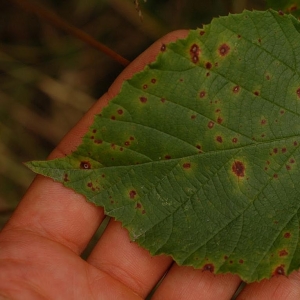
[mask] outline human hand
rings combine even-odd
[[[85,262],[80,256],[104,217],[103,209],[86,202],[84,197],[45,177],[38,175],[8,223],[0,234],[0,299],[104,299],[144,299],[166,272],[166,276],[152,298],[156,300],[212,299],[223,300],[231,298],[241,282],[238,276],[230,274],[222,275],[214,275],[208,271],[196,270],[190,267],[178,267],[170,257],[162,256],[151,257],[148,252],[129,240],[128,234],[118,221],[111,221],[90,255]],[[129,78],[154,59],[163,44],[185,36],[187,31],[176,31],[158,41],[131,64],[117,79],[109,90],[90,110],[77,125],[62,141],[52,153],[49,158],[61,157],[74,150],[92,122],[94,117],[120,89],[122,81]],[[280,276],[258,283],[248,284],[238,298],[239,300],[282,299],[300,299],[300,272],[295,272],[288,277]]]

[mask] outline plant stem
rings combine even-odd
[[[104,53],[125,67],[131,62],[129,61],[117,53],[106,46],[99,42],[89,35],[83,31],[73,26],[64,20],[54,13],[35,3],[31,3],[31,1],[25,0],[11,0],[16,4],[22,7],[22,8],[35,14],[40,18],[47,21],[56,27],[67,32],[68,33],[78,38],[87,44],[91,46]]]

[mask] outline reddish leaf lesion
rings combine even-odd
[[[239,161],[234,161],[233,165],[232,166],[232,170],[234,174],[238,177],[244,177],[245,175],[245,166],[243,162]]]

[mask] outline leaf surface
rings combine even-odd
[[[191,266],[216,273],[235,273],[248,283],[277,275],[289,274],[300,267],[299,223],[300,133],[300,48],[299,23],[294,17],[271,11],[263,12],[246,12],[216,19],[202,29],[191,30],[187,38],[167,45],[163,45],[156,61],[124,83],[121,91],[95,119],[93,124],[76,151],[64,158],[43,162],[32,162],[27,165],[36,172],[51,177],[85,196],[90,201],[105,208],[107,214],[121,221],[128,230],[132,239],[155,255],[162,254],[171,255],[178,264]]]

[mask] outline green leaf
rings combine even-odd
[[[267,7],[269,7],[276,10],[281,10],[282,12],[294,14],[293,15],[298,18],[300,17],[300,0],[267,0]]]
[[[154,254],[170,254],[179,265],[189,265],[216,273],[235,273],[248,283],[273,276],[288,274],[300,267],[299,221],[300,135],[300,47],[299,22],[293,17],[270,10],[265,12],[246,12],[216,19],[202,29],[192,30],[186,39],[162,46],[156,61],[124,83],[121,91],[97,117],[76,151],[64,158],[45,162],[32,162],[27,165],[36,172],[51,177],[85,196],[90,201],[105,208],[107,214],[121,221],[128,230],[132,239]]]

